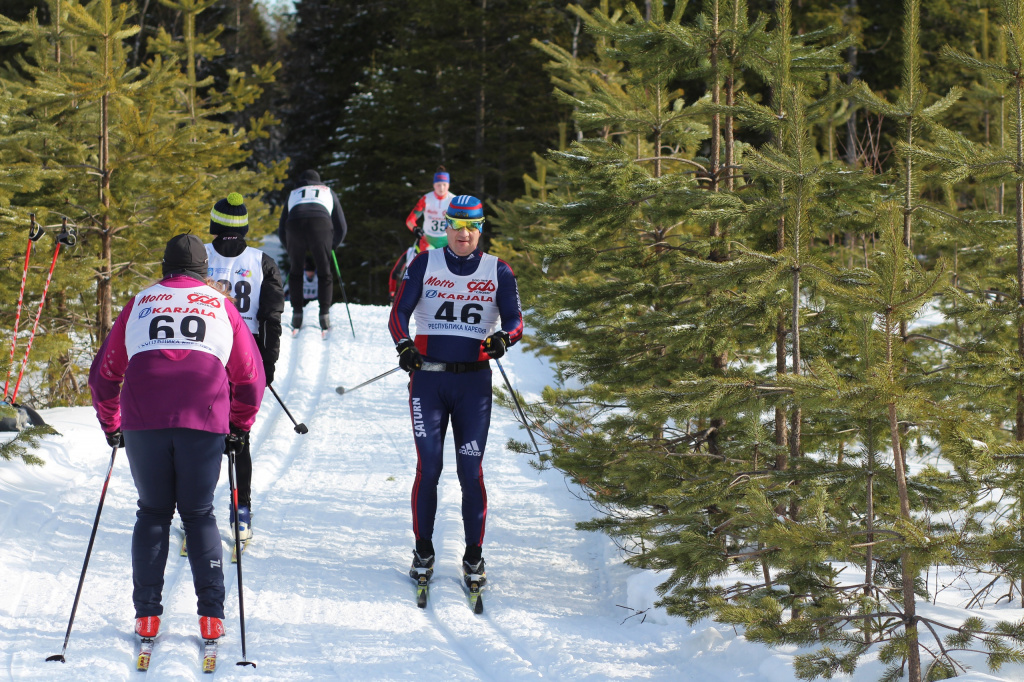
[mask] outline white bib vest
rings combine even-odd
[[[446,237],[447,221],[445,217],[445,212],[454,196],[449,193],[442,199],[438,199],[434,191],[424,195],[425,201],[425,205],[423,217],[423,229],[425,236],[433,238]]]
[[[498,258],[484,253],[476,272],[468,276],[456,276],[449,271],[443,249],[434,249],[428,252],[428,262],[424,275],[422,295],[414,311],[417,334],[434,335],[462,336],[482,340],[492,333],[497,325],[499,311],[496,300]]]
[[[334,203],[330,189],[324,185],[308,185],[294,190],[289,194],[288,207],[289,211],[299,204],[317,203],[323,206],[330,215],[333,211]]]
[[[248,245],[242,253],[233,258],[223,256],[216,251],[212,244],[206,244],[208,259],[208,276],[226,286],[235,300],[235,304],[250,331],[255,335],[259,330],[256,316],[259,308],[263,277],[262,262],[263,252]]]
[[[319,288],[318,283],[318,277],[315,273],[309,280],[303,272],[302,283],[302,291],[304,300],[316,300],[318,297],[318,292]]]
[[[224,366],[228,363],[233,344],[233,333],[223,294],[206,285],[187,288],[172,288],[157,284],[136,295],[131,316],[126,324],[125,343],[129,358],[141,352],[159,349],[200,351],[216,356]]]

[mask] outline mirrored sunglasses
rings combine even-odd
[[[481,219],[476,219],[472,220],[468,219],[458,219],[448,218],[448,227],[457,231],[475,229],[482,232],[482,228],[484,221]]]

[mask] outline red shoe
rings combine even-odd
[[[160,618],[157,616],[136,618],[135,627],[135,633],[143,638],[156,638],[160,624]]]
[[[199,621],[201,636],[204,640],[215,640],[221,637],[225,633],[223,624],[220,618],[213,617],[201,616]]]

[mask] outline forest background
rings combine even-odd
[[[941,679],[964,671],[957,652],[985,650],[991,666],[1024,659],[1024,624],[999,622],[984,607],[1024,599],[1024,34],[1024,0],[923,0],[617,2],[296,0],[293,11],[270,13],[248,0],[4,0],[0,22],[0,320],[13,330],[32,214],[47,231],[30,262],[23,319],[35,314],[61,223],[77,230],[77,244],[63,249],[42,314],[22,399],[40,407],[87,403],[86,374],[92,354],[127,298],[158,276],[159,255],[168,236],[188,229],[205,236],[209,207],[232,190],[245,194],[254,238],[272,232],[291,177],[312,167],[339,193],[351,230],[338,254],[351,302],[385,304],[387,271],[412,240],[403,220],[442,163],[452,173],[452,190],[488,201],[487,245],[515,266],[532,330],[527,346],[550,357],[561,380],[525,411],[544,448],[512,443],[540,466],[557,466],[593,501],[599,515],[582,527],[616,537],[633,565],[667,570],[663,603],[673,614],[736,624],[754,641],[817,645],[796,664],[807,679],[849,671],[871,650],[887,664],[886,679]],[[952,623],[920,614],[932,567],[992,577],[970,602],[979,617]],[[31,430],[0,453],[30,460]]]

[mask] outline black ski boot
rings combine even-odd
[[[424,555],[414,549],[414,556],[412,565],[409,572],[410,576],[416,584],[416,593],[417,607],[426,609],[429,591],[429,581],[433,572],[434,556],[432,552],[428,555]]]
[[[419,580],[420,576],[424,576],[428,582],[432,576],[434,561],[434,557],[432,554],[428,556],[423,556],[418,552],[414,550],[414,558],[409,573],[410,577],[415,581]]]
[[[481,555],[479,546],[468,546],[463,559],[463,572],[465,585],[470,605],[474,613],[482,614],[484,605],[481,591],[486,583],[486,577],[484,560]]]
[[[463,565],[463,572],[466,585],[469,586],[475,582],[479,587],[483,587],[486,583],[486,577],[484,560],[482,557],[474,564],[464,560]]]

